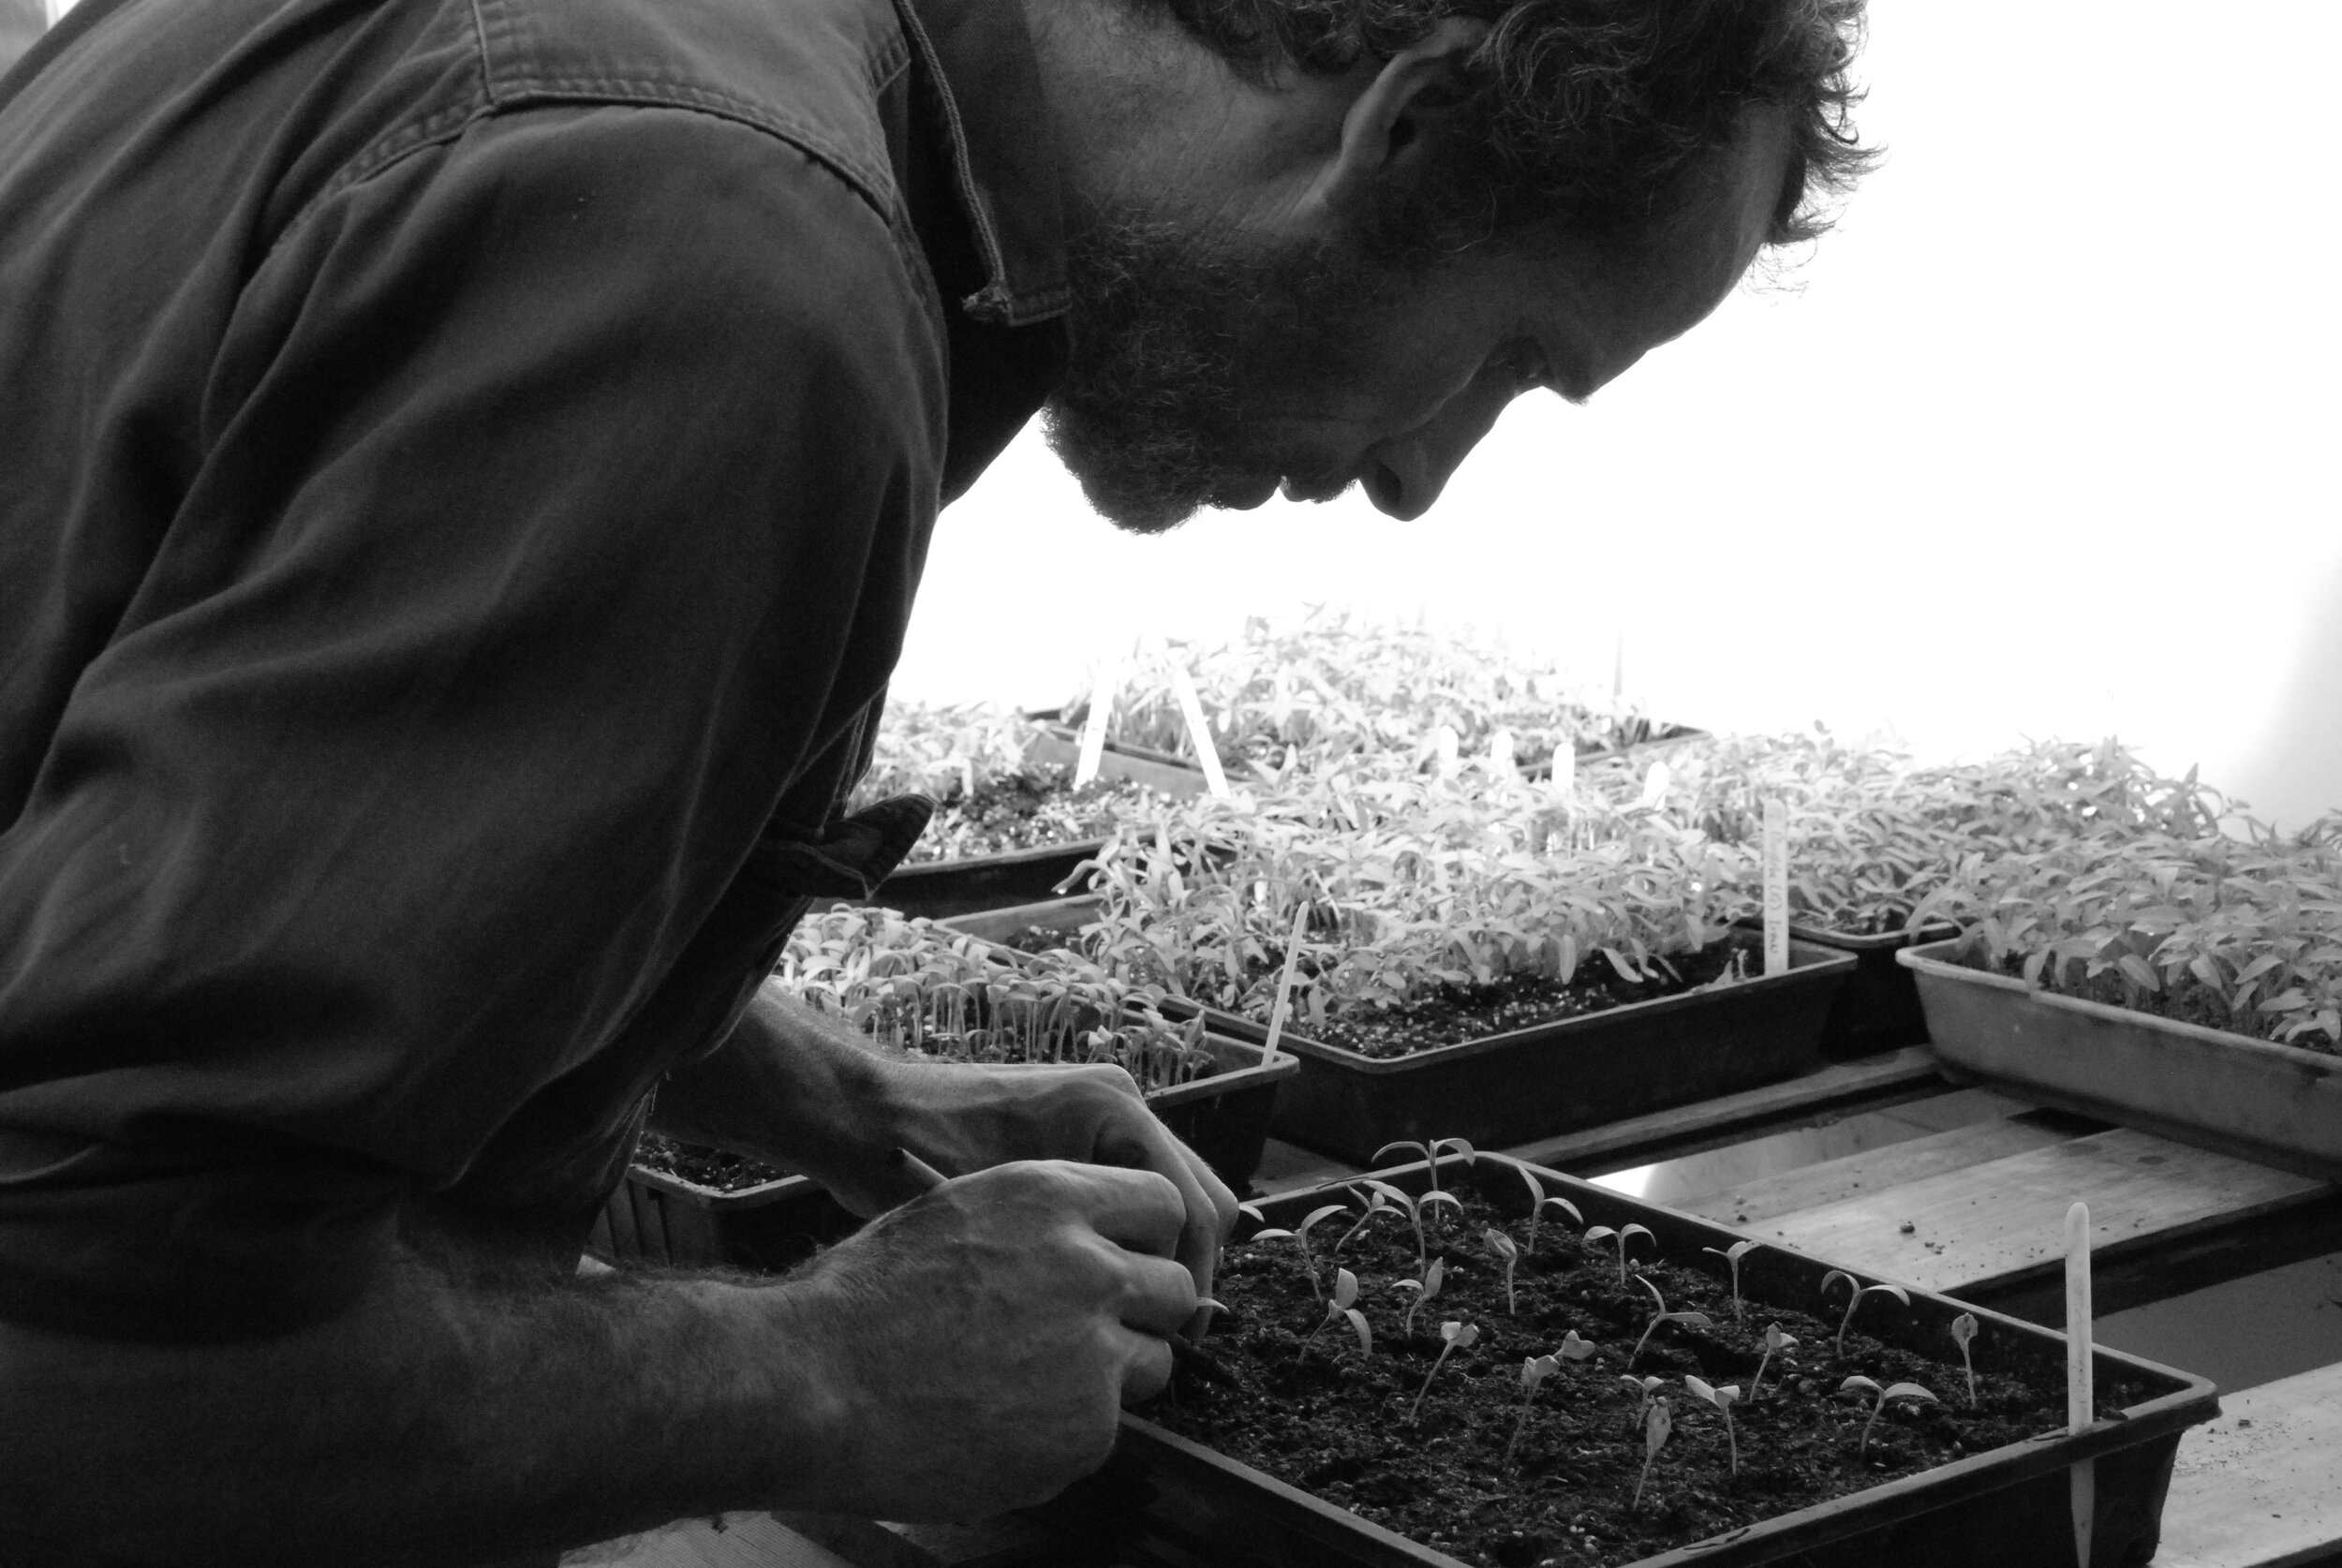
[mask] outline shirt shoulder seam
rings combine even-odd
[[[667,96],[616,96],[607,93],[532,93],[507,99],[491,98],[448,108],[408,123],[352,158],[304,203],[270,244],[272,253],[304,227],[311,217],[350,188],[378,177],[413,155],[456,141],[477,123],[541,107],[588,103],[705,114],[765,135],[799,152],[849,187],[890,231],[898,228],[893,209],[897,194],[890,181],[878,184],[856,177],[848,161],[818,145],[824,139],[786,129],[784,117],[748,112],[723,94],[704,93],[705,101],[677,101]]]

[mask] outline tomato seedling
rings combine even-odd
[[[1764,1349],[1757,1370],[1751,1383],[1749,1397],[1752,1403],[1756,1399],[1764,1373],[1774,1354],[1795,1347],[1799,1342],[1796,1337],[1785,1333],[1778,1323],[1769,1324],[1763,1338]]]
[[[1502,1231],[1492,1226],[1484,1228],[1484,1239],[1491,1252],[1504,1265],[1508,1315],[1517,1315],[1514,1274],[1519,1256],[1519,1247]]]
[[[1705,1252],[1725,1258],[1729,1265],[1735,1321],[1740,1323],[1743,1318],[1743,1305],[1741,1294],[1741,1263],[1743,1257],[1760,1244],[1749,1238],[1734,1242],[1728,1249],[1702,1248]]]
[[[1546,1194],[1539,1181],[1526,1166],[1516,1163],[1515,1168],[1529,1189],[1532,1206],[1529,1217],[1529,1229],[1524,1251],[1533,1256],[1544,1210],[1549,1206],[1558,1209],[1581,1229],[1585,1226],[1582,1216],[1575,1205],[1563,1198]]]
[[[1668,1441],[1672,1429],[1671,1411],[1668,1400],[1658,1399],[1652,1403],[1648,1415],[1643,1419],[1646,1445],[1646,1457],[1630,1507],[1638,1507],[1653,1461]]]
[[[1558,1369],[1559,1362],[1553,1354],[1523,1359],[1520,1381],[1523,1393],[1521,1406],[1509,1440],[1500,1463],[1500,1468],[1509,1467],[1524,1427],[1531,1402],[1539,1384]]]
[[[1658,1376],[1637,1377],[1630,1375],[1622,1375],[1619,1381],[1628,1393],[1636,1397],[1638,1404],[1630,1420],[1630,1429],[1639,1428],[1651,1406],[1657,1389],[1664,1385],[1667,1380]]]
[[[1729,1384],[1719,1386],[1712,1385],[1697,1376],[1686,1375],[1683,1381],[1688,1393],[1712,1405],[1724,1417],[1727,1428],[1731,1474],[1738,1474],[1737,1441],[1731,1415],[1731,1406],[1741,1398],[1741,1390],[1737,1385]]]
[[[1638,1235],[1652,1241],[1655,1250],[1655,1238],[1648,1229],[1638,1223],[1629,1223],[1621,1229],[1599,1225],[1589,1228],[1583,1234],[1583,1240],[1589,1245],[1614,1240],[1619,1270],[1619,1282],[1623,1288],[1627,1282],[1627,1248],[1632,1238]]]
[[[1413,1296],[1403,1320],[1402,1338],[1412,1342],[1412,1323],[1416,1312],[1427,1303],[1438,1295],[1445,1277],[1445,1263],[1443,1259],[1432,1261],[1420,1279],[1403,1280],[1396,1282],[1392,1288],[1413,1292]]]
[[[1356,1187],[1347,1190],[1352,1200],[1361,1210],[1358,1220],[1335,1241],[1331,1250],[1333,1255],[1338,1257],[1342,1248],[1369,1223],[1379,1216],[1399,1212],[1381,1191],[1362,1193]]]
[[[1858,1454],[1866,1453],[1867,1443],[1876,1422],[1888,1403],[1896,1399],[1941,1403],[1931,1391],[1917,1383],[1900,1383],[1883,1386],[1868,1377],[1855,1375],[1845,1379],[1840,1386],[1839,1393],[1871,1394],[1874,1398],[1858,1449]]]
[[[1979,1331],[1979,1322],[1972,1313],[1963,1312],[1950,1323],[1949,1330],[1958,1346],[1962,1354],[1968,1389],[1970,1407],[1974,1407],[1978,1401],[1976,1378],[1971,1358],[1971,1345]]]
[[[1427,1207],[1443,1203],[1461,1210],[1461,1202],[1449,1193],[1433,1189],[1417,1198],[1388,1183],[1369,1180],[1366,1185],[1386,1199],[1389,1206],[1407,1216],[1417,1240],[1419,1267],[1428,1264],[1428,1239],[1424,1224],[1424,1212]]]
[[[1705,1329],[1712,1326],[1712,1322],[1706,1314],[1697,1311],[1669,1311],[1661,1294],[1647,1277],[1636,1276],[1636,1281],[1650,1293],[1657,1308],[1625,1364],[1630,1368],[1658,1327],[1667,1323],[1678,1323]]]
[[[1441,1324],[1442,1348],[1417,1396],[1407,1419],[1409,1426],[1414,1424],[1431,1382],[1452,1351],[1470,1347],[1478,1338],[1477,1325],[1451,1320]]]
[[[1823,1279],[1821,1289],[1826,1299],[1833,1283],[1843,1280],[1851,1294],[1835,1339],[1837,1353],[1842,1358],[1845,1354],[1844,1341],[1860,1301],[1875,1293],[1891,1296],[1907,1308],[1909,1304],[1909,1296],[1904,1289],[1895,1285],[1883,1283],[1861,1287],[1850,1275],[1839,1270],[1831,1270]]]
[[[1385,1156],[1394,1150],[1414,1150],[1425,1160],[1429,1170],[1428,1192],[1442,1191],[1439,1181],[1439,1158],[1444,1151],[1453,1150],[1469,1161],[1476,1161],[1476,1151],[1469,1142],[1460,1137],[1443,1137],[1423,1141],[1398,1141],[1386,1144],[1376,1151],[1371,1163],[1379,1164]]]
[[[1360,1291],[1356,1275],[1346,1268],[1338,1268],[1334,1291],[1325,1317],[1303,1341],[1300,1354],[1305,1354],[1317,1335],[1332,1324],[1346,1319],[1358,1340],[1362,1356],[1371,1357],[1372,1341],[1371,1328],[1365,1317],[1355,1306]]]
[[[1341,1205],[1327,1205],[1312,1211],[1292,1229],[1272,1228],[1257,1231],[1252,1238],[1254,1242],[1288,1238],[1295,1240],[1312,1290],[1313,1298],[1323,1302],[1324,1294],[1315,1272],[1314,1262],[1308,1244],[1309,1232],[1321,1221],[1343,1211]]]

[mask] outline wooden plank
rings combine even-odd
[[[1939,1091],[1943,1084],[1932,1056],[1924,1047],[1911,1047],[1860,1061],[1834,1064],[1784,1082],[1514,1146],[1504,1151],[1524,1161],[1578,1174],[1591,1168],[1636,1162],[1636,1158],[1687,1153],[1738,1140],[1754,1128],[1847,1104],[1922,1096]]]
[[[1925,1048],[1914,1047],[1857,1062],[1834,1064],[1791,1080],[1501,1150],[1519,1159],[1579,1174],[1634,1163],[1639,1159],[1680,1156],[1725,1146],[1771,1128],[1856,1106],[1867,1109],[1938,1095],[1946,1087]],[[1253,1185],[1270,1196],[1358,1175],[1359,1167],[1271,1139]]]
[[[2062,1143],[2073,1135],[2068,1130],[2028,1118],[2010,1117],[1979,1122],[1951,1131],[1918,1137],[1746,1182],[1725,1190],[1678,1201],[1674,1206],[1727,1223],[1743,1224],[1825,1206],[1866,1195],[1877,1195],[1896,1186]]]
[[[1603,1186],[1648,1201],[1679,1207],[1704,1197],[1831,1161],[1853,1157],[1977,1122],[2002,1120],[2029,1107],[1989,1092],[1969,1089],[1879,1107],[1852,1107],[1805,1114],[1791,1127],[1754,1135],[1718,1148],[1605,1173],[1593,1178]],[[2105,1130],[2105,1125],[2070,1118],[2067,1136]],[[1781,1206],[1785,1209],[1810,1206],[1794,1202]]]
[[[2075,1200],[2091,1205],[2095,1251],[2136,1248],[2208,1225],[2231,1224],[2327,1195],[2329,1184],[2123,1128],[1859,1194],[1750,1226],[1752,1233],[1852,1268],[1952,1294],[2051,1266],[2062,1252],[2062,1215]]]
[[[560,1560],[564,1568],[857,1568],[852,1562],[781,1524],[771,1515],[746,1513],[726,1515],[720,1522],[689,1520],[651,1533],[569,1553]]]
[[[2162,1545],[2154,1560],[2157,1568],[2289,1568],[2342,1555],[2342,1364],[2222,1397],[2221,1419],[2189,1430],[2182,1439],[2163,1518]]]

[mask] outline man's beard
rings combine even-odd
[[[1048,440],[1099,512],[1127,531],[1158,534],[1184,522],[1231,478],[1285,474],[1289,461],[1264,444],[1273,416],[1323,405],[1362,363],[1361,347],[1410,269],[1371,254],[1367,245],[1332,242],[1276,250],[1240,248],[1223,234],[1157,220],[1108,216],[1092,221],[1068,244],[1070,369],[1045,414]],[[1349,474],[1295,474],[1296,485],[1327,499],[1356,477]]]

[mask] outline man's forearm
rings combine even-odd
[[[693,1515],[819,1499],[818,1439],[829,1395],[789,1346],[786,1289],[686,1280],[598,1280],[528,1294],[458,1285],[435,1265],[405,1254],[348,1313],[295,1335],[247,1344],[187,1347],[126,1344],[0,1325],[0,1545],[12,1561],[458,1563],[600,1540]],[[49,1554],[16,1540],[26,1535],[56,1544]]]
[[[722,1048],[669,1073],[660,1087],[650,1120],[656,1130],[685,1141],[725,1148],[818,1177],[867,1181],[874,1174],[869,1167],[884,1140],[879,1126],[891,1103],[886,1086],[890,1066],[867,1041],[768,985],[758,992]]]

